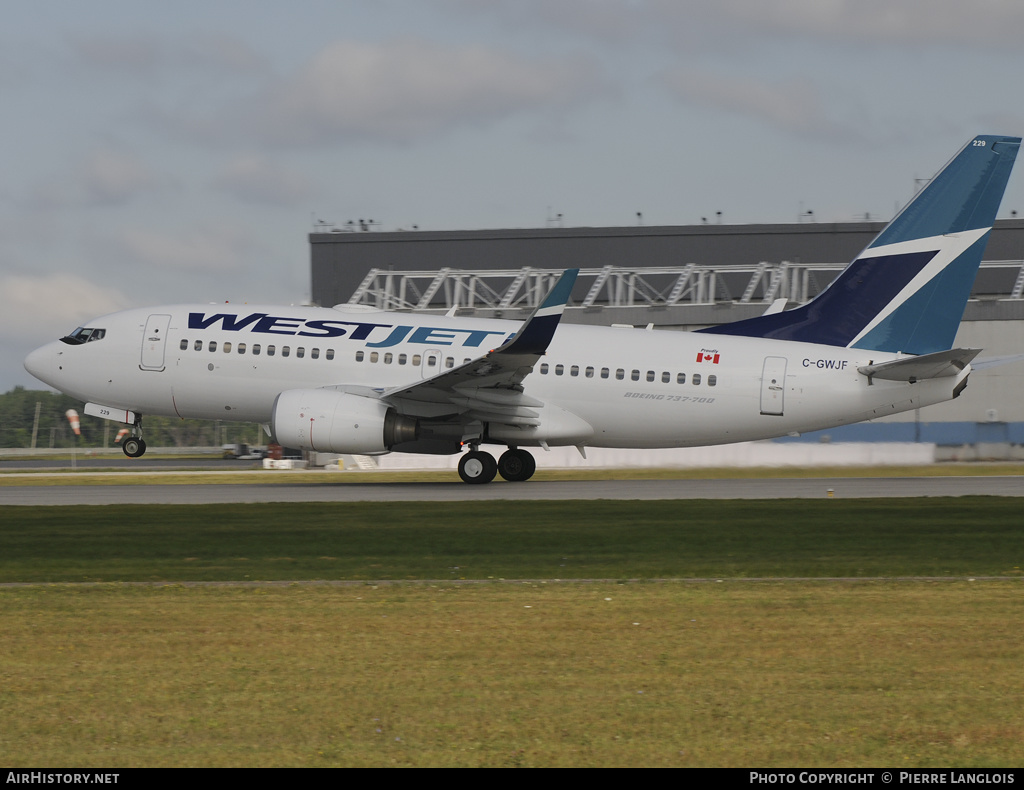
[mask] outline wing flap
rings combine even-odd
[[[491,412],[474,409],[470,409],[466,414],[470,419],[490,423],[497,423],[517,427],[537,427],[541,425],[541,421],[537,412],[534,412],[532,416],[512,414],[505,412]]]

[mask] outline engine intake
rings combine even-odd
[[[330,390],[290,390],[283,392],[276,398],[271,417],[271,428],[275,441],[285,446],[318,451],[370,455],[387,453],[395,444],[417,441],[419,431],[418,420],[401,415],[392,407],[376,399]]]

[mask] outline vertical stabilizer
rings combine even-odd
[[[820,295],[806,305],[787,311],[702,330],[707,333],[770,338],[911,354],[926,354],[951,348],[1021,141],[1018,137],[983,135],[971,140]]]

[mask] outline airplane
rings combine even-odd
[[[301,307],[186,304],[129,310],[98,318],[29,354],[24,365],[32,376],[85,403],[85,413],[132,426],[122,450],[131,458],[144,454],[143,414],[256,422],[280,445],[323,452],[369,455],[399,452],[461,455],[458,475],[467,483],[528,480],[537,466],[527,447],[575,446],[585,456],[586,447],[651,448],[702,446],[772,438],[834,427],[928,406],[961,396],[980,350],[952,347],[1021,139],[983,134],[970,140],[823,292],[804,306],[691,332],[569,325],[559,322],[579,270],[567,269],[526,321],[386,312],[363,306]],[[483,446],[505,446],[497,461]]]

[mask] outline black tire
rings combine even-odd
[[[506,480],[513,482],[526,481],[532,477],[536,469],[536,462],[531,453],[521,449],[510,449],[501,455],[498,461],[498,473]]]
[[[460,460],[458,469],[461,479],[465,482],[471,484],[483,484],[491,482],[497,473],[497,463],[489,453],[478,451],[472,451],[464,455]]]
[[[134,437],[128,437],[122,441],[122,449],[125,455],[130,458],[134,458],[142,456],[146,450],[146,444],[143,439]]]

